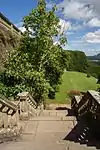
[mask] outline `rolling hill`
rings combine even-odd
[[[65,72],[62,78],[63,80],[62,84],[60,85],[59,92],[56,93],[56,98],[53,100],[49,100],[51,104],[52,103],[69,103],[69,99],[67,95],[67,92],[73,90],[85,91],[90,90],[94,90],[96,89],[98,85],[96,83],[96,78],[92,77],[88,78],[86,74],[85,73],[75,72],[74,72],[69,71]]]
[[[91,60],[100,60],[100,53],[96,54],[98,55],[91,56],[87,56],[88,59]]]

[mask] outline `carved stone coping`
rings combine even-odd
[[[21,98],[19,99],[22,100],[26,100],[29,95],[29,93],[27,92],[24,92],[17,94],[17,97]]]
[[[82,98],[82,96],[74,96],[74,97],[71,101],[71,107],[74,108],[72,107],[77,107]]]
[[[92,90],[89,90],[88,92],[97,103],[100,104],[100,93],[96,91]]]
[[[14,101],[10,101],[6,100],[6,102],[7,102],[11,105],[16,108],[17,106],[18,108],[19,103],[18,101],[15,105]]]
[[[29,93],[29,98],[33,105],[36,106],[36,102],[35,101]]]
[[[77,103],[77,105],[80,101],[82,97],[83,96],[76,96],[74,97]]]
[[[0,99],[0,104],[2,104],[0,108],[1,113],[2,112],[5,111],[4,107],[5,109],[5,107],[9,109],[7,109],[6,108],[6,112],[4,112],[8,114],[10,110],[12,110],[12,114],[10,115],[14,115],[15,114],[17,110],[17,106],[15,105],[10,105],[12,104],[8,101],[7,101]]]

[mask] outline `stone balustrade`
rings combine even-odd
[[[7,141],[7,140],[11,140],[16,137],[19,136],[22,131],[23,127],[20,124],[20,120],[27,120],[32,116],[36,115],[36,108],[35,110],[36,105],[35,101],[33,99],[29,94],[28,92],[22,92],[17,95],[17,101],[10,101],[5,98],[0,98],[0,142]]]
[[[26,120],[30,118],[30,116],[32,116],[36,115],[36,109],[35,111],[36,103],[33,99],[28,92],[21,92],[23,93],[19,93],[17,96],[20,103],[19,107],[19,111],[20,115],[19,116],[20,120]]]
[[[17,126],[18,124],[18,110],[17,105],[16,105],[12,102],[10,102],[6,100],[0,99],[0,119],[1,117],[0,122],[0,127],[2,127],[7,128],[12,126],[12,124]]]
[[[1,99],[0,97],[0,142],[11,140],[14,138],[15,138],[20,135],[21,131],[21,127],[19,123],[19,119],[18,106],[12,102],[5,99]]]

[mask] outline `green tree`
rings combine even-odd
[[[97,79],[97,84],[100,84],[100,74],[99,72]],[[100,89],[100,88],[99,87],[99,89]]]
[[[53,94],[57,91],[58,87],[58,86],[61,82],[61,77],[63,73],[64,69],[66,65],[66,54],[62,48],[61,45],[65,44],[66,42],[66,37],[65,39],[63,32],[60,36],[59,33],[60,28],[59,23],[59,18],[55,15],[56,7],[55,5],[52,9],[53,10],[47,11],[46,8],[46,4],[45,0],[39,0],[37,8],[32,10],[30,14],[23,19],[24,24],[22,25],[26,28],[26,32],[25,32],[18,48],[14,49],[9,55],[8,59],[5,66],[6,68],[5,72],[6,76],[6,79],[4,74],[2,75],[1,75],[3,80],[2,81],[6,88],[6,90],[9,89],[9,92],[5,92],[8,94],[7,96],[16,94],[17,93],[24,90],[30,91],[34,99],[37,103],[38,105],[41,101],[45,101],[45,100],[48,95],[50,96],[50,92],[53,92]],[[57,38],[59,42],[59,44],[54,45],[54,43],[53,39]]]
[[[84,52],[80,51],[70,51],[72,50],[66,52],[69,54],[70,61],[69,62],[69,66],[65,68],[69,68],[67,69],[73,71],[86,72],[88,65],[87,58]]]

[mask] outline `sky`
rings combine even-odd
[[[56,13],[59,17],[60,21],[61,29],[60,33],[61,32],[65,31],[64,32],[67,38],[68,42],[65,46],[64,49],[77,50],[81,50],[85,52],[87,56],[88,55],[94,55],[98,53],[100,53],[100,0],[46,0],[47,6],[47,10],[51,9],[53,3],[55,2],[58,8]],[[39,0],[0,0],[0,11],[14,24],[23,32],[26,30],[22,27],[22,18],[27,15],[31,12],[32,8],[36,8],[38,1]]]

